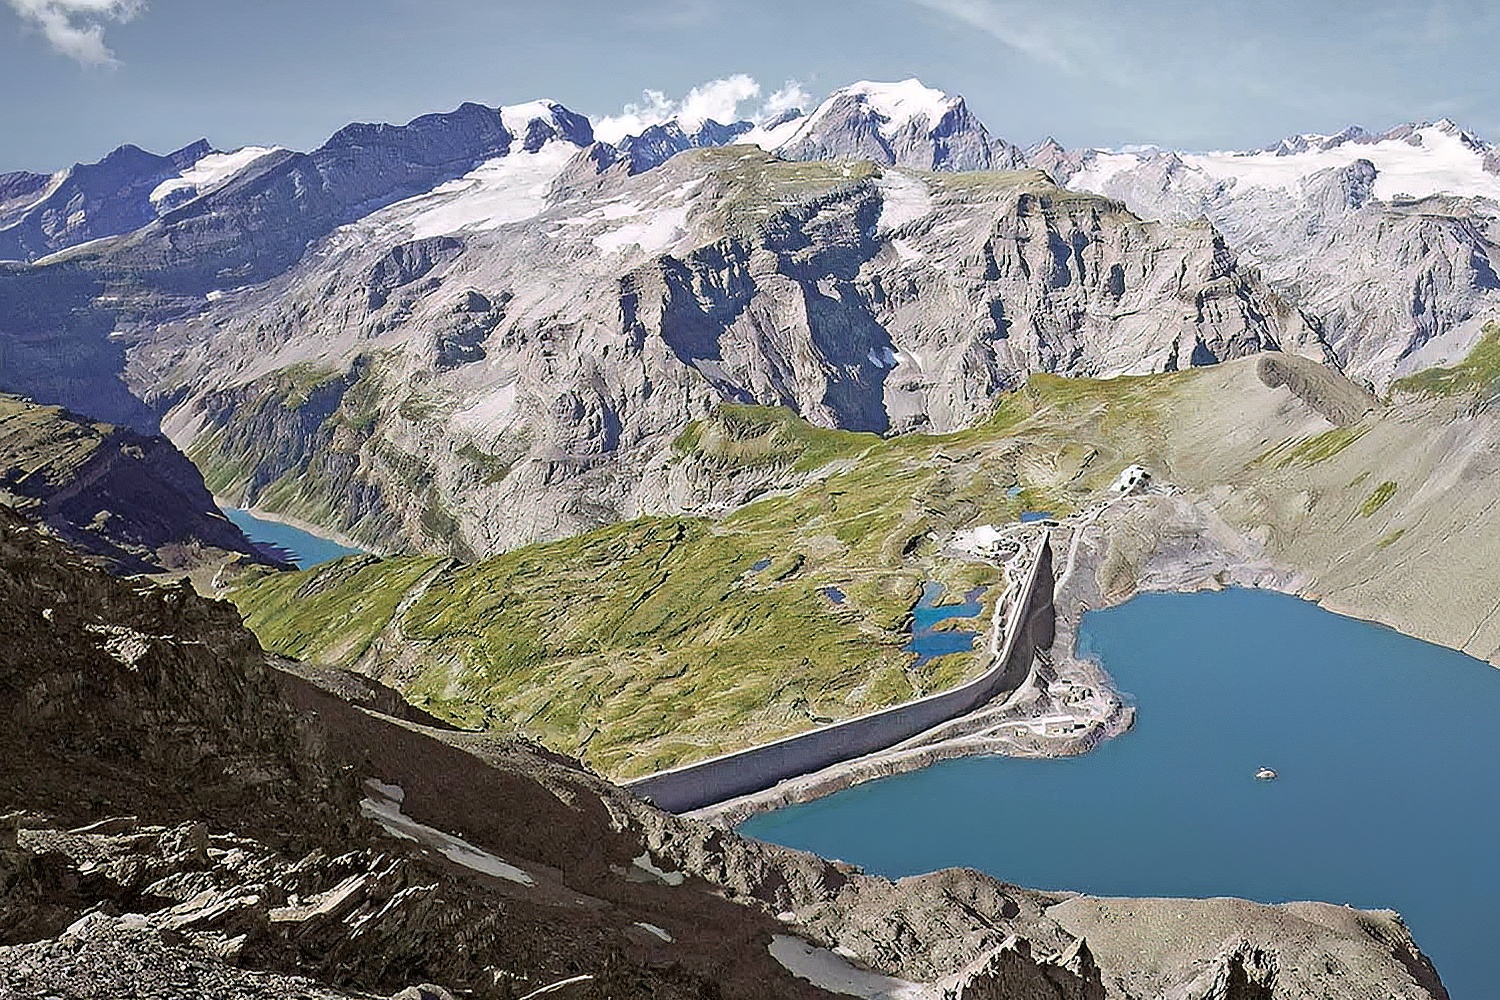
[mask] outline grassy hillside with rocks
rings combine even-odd
[[[997,595],[998,572],[942,554],[941,545],[959,528],[1011,521],[1027,509],[1066,515],[1103,495],[1123,467],[1136,461],[1213,511],[1276,560],[1300,570],[1308,592],[1332,605],[1495,660],[1500,631],[1486,588],[1471,587],[1439,604],[1430,599],[1448,572],[1488,575],[1496,563],[1491,453],[1500,428],[1486,413],[1461,415],[1425,399],[1384,406],[1326,368],[1276,355],[1187,372],[1100,381],[1040,375],[1000,400],[990,418],[962,433],[891,438],[818,429],[783,411],[731,405],[682,434],[671,461],[719,482],[751,475],[759,496],[724,515],[643,518],[465,566],[430,558],[349,560],[306,573],[268,576],[233,596],[267,647],[319,663],[356,667],[396,685],[416,704],[459,724],[525,733],[617,777],[633,776],[798,731],[942,689],[983,669],[976,654],[946,656],[916,668],[908,642],[909,614],[926,580],[942,582],[950,599],[972,587],[987,586],[986,612]],[[1149,552],[1156,540],[1142,536],[1099,567],[1101,593],[1123,596],[1136,585],[1138,566],[1120,552]]]

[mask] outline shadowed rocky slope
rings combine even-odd
[[[271,564],[217,508],[198,471],[168,440],[88,420],[58,409],[0,393],[0,500],[39,522],[75,546],[101,557],[117,572],[138,573],[186,569],[227,560]]]

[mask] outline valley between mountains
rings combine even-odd
[[[857,84],[773,121],[669,122],[606,144],[588,119],[550,101],[428,115],[404,125],[348,125],[315,151],[194,145],[162,157],[130,147],[54,174],[0,174],[0,553],[10,724],[0,804],[0,996],[23,996],[77,954],[96,978],[130,963],[251,995],[524,997],[574,978],[581,996],[1142,997],[1447,997],[1438,976],[1396,916],[1314,904],[1190,903],[1216,931],[1184,950],[1161,924],[1160,902],[1033,892],[960,870],[892,882],[724,830],[729,818],[963,753],[1079,754],[1129,729],[1130,710],[1099,665],[1073,654],[1080,615],[1145,591],[1257,586],[1290,592],[1500,665],[1500,277],[1500,150],[1448,121],[1290,138],[1264,151],[1206,153],[1023,147],[991,133],[958,98],[912,82]],[[734,812],[677,818],[613,785],[954,689],[989,669],[986,643],[929,658],[911,652],[913,610],[925,594],[977,603],[977,634],[1005,616],[1011,571],[964,540],[1026,518],[1013,537],[1052,544],[1057,639],[1017,690],[904,757],[878,754]],[[297,520],[369,551],[295,573],[224,519],[216,503]],[[996,732],[1068,713],[1077,729]]]

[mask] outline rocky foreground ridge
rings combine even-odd
[[[1275,908],[1236,902],[1105,901],[1019,889],[968,871],[951,871],[894,882],[657,812],[565,760],[528,746],[445,729],[396,702],[369,681],[268,659],[228,605],[201,599],[184,587],[160,587],[107,577],[11,513],[0,513],[0,686],[7,715],[0,740],[0,996],[385,996],[426,983],[426,993],[515,998],[569,979],[559,996],[822,996],[834,982],[861,996],[1075,998],[1158,996],[1166,983],[1182,997],[1445,997],[1437,978],[1396,917],[1310,903]],[[1208,937],[1187,949],[1159,917],[1163,908],[1195,908]]]

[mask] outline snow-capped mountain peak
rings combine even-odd
[[[504,106],[499,109],[503,126],[520,144],[526,152],[536,152],[547,142],[558,138],[577,146],[584,146],[594,142],[593,127],[587,118],[573,112],[554,100],[541,99],[519,104]]]
[[[833,92],[810,115],[760,127],[740,139],[789,159],[869,159],[879,163],[931,170],[969,170],[1010,169],[1023,165],[1026,157],[1020,149],[991,136],[980,121],[971,114],[962,97],[928,87],[915,78],[895,83],[862,81]]]
[[[858,82],[831,95],[813,115],[814,119],[831,111],[840,98],[852,99],[870,108],[884,121],[879,130],[888,140],[914,124],[925,124],[929,130],[935,128],[948,112],[962,104],[962,99],[924,85],[920,80],[913,78],[898,83]]]

